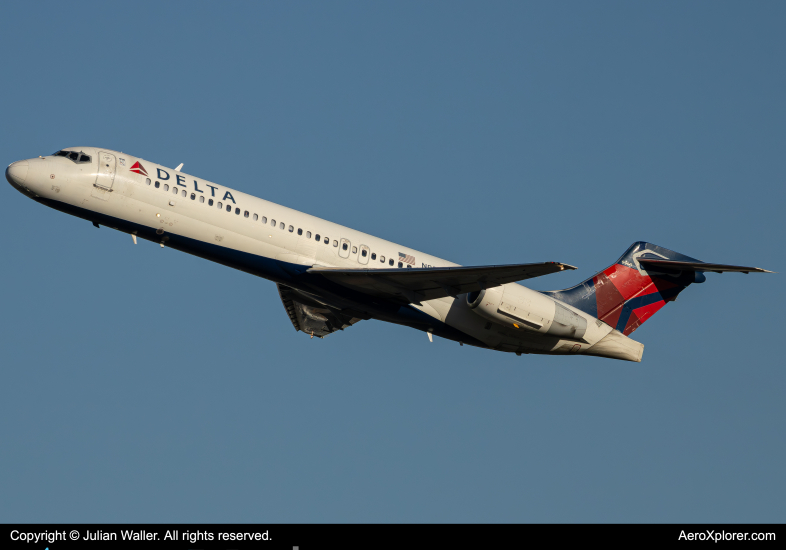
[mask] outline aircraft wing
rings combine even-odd
[[[318,274],[333,282],[364,293],[408,303],[417,303],[421,301],[456,295],[498,286],[507,283],[524,280],[566,270],[577,269],[573,266],[556,262],[545,262],[541,263],[488,266],[413,268],[409,269],[391,268],[378,269],[358,268],[353,269],[320,267],[311,267],[307,272],[311,274]]]
[[[678,271],[690,271],[713,272],[721,273],[726,272],[741,272],[746,274],[750,272],[767,273],[773,273],[770,271],[755,267],[738,266],[700,262],[689,262],[654,259],[648,259],[639,257],[638,262],[646,269],[654,269],[659,268]]]
[[[331,306],[317,302],[300,292],[284,285],[278,284],[278,290],[283,304],[292,323],[296,329],[312,336],[317,336],[321,338],[339,330],[343,330],[363,319]]]

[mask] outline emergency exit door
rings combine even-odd
[[[361,264],[368,264],[369,259],[370,255],[370,250],[368,246],[364,245],[359,246],[360,251],[357,260]]]
[[[340,242],[339,252],[338,253],[340,257],[344,258],[348,258],[350,251],[351,243],[347,238],[342,238]]]

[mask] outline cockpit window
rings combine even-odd
[[[91,157],[83,153],[78,152],[61,150],[57,152],[52,156],[59,156],[68,158],[73,161],[77,163],[91,163]]]

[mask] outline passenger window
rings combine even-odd
[[[279,224],[281,230],[284,230],[285,228],[285,224],[284,222],[280,222],[280,226]]]
[[[255,212],[255,214],[253,214],[253,220],[256,221],[258,220],[258,216]]]
[[[202,194],[199,199],[200,199],[199,201],[200,203],[204,203],[205,202],[205,198]]]
[[[310,239],[312,235],[310,231],[307,231],[306,236],[309,240]]]
[[[316,233],[315,238],[316,241],[320,241],[321,239],[320,235]]]
[[[186,190],[182,190],[181,194],[184,198],[185,196],[186,198],[187,194]]]
[[[227,212],[231,212],[231,208],[232,209],[231,205],[227,204],[226,206],[226,210]],[[239,210],[238,208],[238,212],[239,214]]]
[[[164,188],[163,186],[164,191],[169,191],[169,186],[168,184],[164,184]]]
[[[244,217],[247,218],[251,215],[250,214],[248,211],[244,211]]]
[[[190,197],[192,201],[196,199],[196,197],[195,193],[191,193]]]
[[[276,220],[275,219],[271,219],[271,224],[275,229],[276,224]]]
[[[382,264],[383,263],[385,262],[385,258],[384,256],[380,256],[380,260]]]
[[[261,220],[261,223],[266,224],[267,222],[267,218],[263,216]]]
[[[213,199],[209,199],[208,201],[208,205],[213,207],[214,203]]]
[[[348,245],[347,243],[343,243],[342,245],[342,249],[346,251],[348,249]]]
[[[402,268],[403,267],[403,263],[402,262],[398,262],[398,268]]]
[[[157,181],[155,183],[155,188],[159,188],[160,187],[160,183],[161,182]]]
[[[297,233],[300,236],[302,236],[303,232],[304,231],[300,228],[298,228]]]
[[[241,209],[237,208],[235,210],[236,215],[239,215],[241,211],[239,210]]]
[[[339,241],[335,240],[333,242],[333,247],[338,247],[338,242]],[[325,244],[328,244],[329,240],[326,236],[324,243],[325,241]]]
[[[353,254],[357,253],[357,247],[353,246],[352,248],[352,252]]]
[[[371,254],[371,259],[374,260],[376,259],[376,254],[374,253]],[[364,257],[366,255],[366,251],[364,249],[363,253]]]
[[[217,205],[218,208],[221,209],[223,208],[223,206],[222,202],[218,202]]]
[[[392,266],[394,265],[394,261],[392,257],[389,261],[389,265]]]
[[[146,178],[146,183],[147,185],[151,185],[151,180],[148,178]]]
[[[294,228],[291,224],[288,229],[288,230],[290,233],[294,231]]]
[[[179,191],[178,188],[173,185],[172,189],[174,194],[177,195]]]
[[[412,265],[409,264],[405,267],[409,268],[412,268]]]

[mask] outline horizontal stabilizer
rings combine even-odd
[[[646,269],[653,269],[660,268],[670,270],[710,272],[715,272],[719,273],[728,272],[741,272],[746,274],[750,272],[759,273],[772,273],[774,272],[755,267],[738,266],[697,262],[674,261],[670,260],[652,259],[647,259],[639,257],[638,262]]]
[[[674,301],[681,292],[692,284],[705,282],[704,272],[769,272],[760,268],[706,263],[697,259],[651,243],[639,241],[632,244],[614,264],[579,284],[567,289],[543,292],[547,295],[564,302],[606,323],[627,337],[668,303]],[[606,344],[613,342],[613,337]]]
[[[356,269],[317,267],[309,268],[308,273],[321,275],[338,284],[368,294],[411,303],[467,293],[562,271],[576,269],[574,266],[556,262],[545,262],[541,263],[492,266],[408,268]]]

